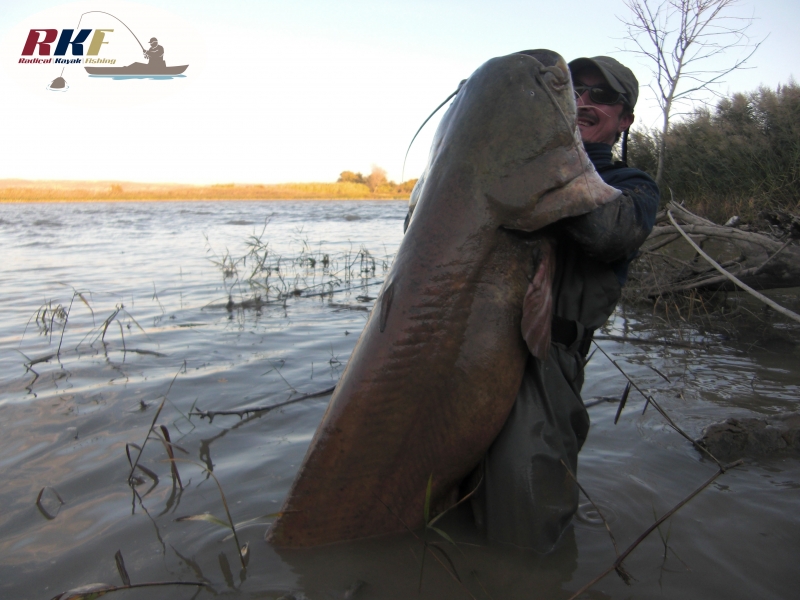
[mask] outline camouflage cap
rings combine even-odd
[[[605,56],[598,56],[591,58],[579,58],[574,60],[569,63],[569,67],[572,73],[586,67],[593,67],[598,69],[612,88],[623,95],[628,105],[633,109],[637,101],[639,89],[638,82],[632,71],[613,58]]]

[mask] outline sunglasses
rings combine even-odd
[[[593,103],[605,105],[614,105],[620,102],[627,103],[624,95],[608,87],[602,86],[590,86],[577,83],[573,86],[576,100],[581,97],[588,90],[590,99]]]

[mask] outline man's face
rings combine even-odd
[[[634,117],[630,113],[623,115],[624,106],[621,102],[613,105],[597,104],[592,101],[587,90],[576,100],[577,108],[577,123],[584,143],[605,143],[613,145],[617,134],[623,132],[632,124]],[[584,69],[572,74],[573,85],[600,86],[610,87],[602,75],[597,69]]]

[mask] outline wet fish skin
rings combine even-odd
[[[575,124],[575,106],[567,65],[559,55],[542,49],[489,60],[467,80],[437,129],[426,172],[415,192],[415,206],[407,232],[365,328],[358,341],[281,511],[266,537],[278,547],[308,547],[422,526],[427,480],[433,474],[432,505],[441,507],[451,503],[459,482],[476,465],[504,424],[520,385],[529,348],[549,347],[550,318],[538,318],[523,339],[521,328],[523,300],[529,290],[544,303],[551,302],[553,245],[539,230],[564,217],[581,215],[620,194],[602,182],[584,153]]]

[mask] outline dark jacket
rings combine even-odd
[[[590,159],[603,180],[608,184],[622,191],[624,196],[588,214],[570,220],[566,227],[571,238],[578,243],[587,255],[611,266],[615,273],[621,286],[625,284],[629,264],[636,255],[638,249],[653,229],[659,202],[659,191],[653,179],[642,171],[629,167],[621,161],[613,162],[611,145],[600,143],[584,144]]]
[[[646,173],[612,160],[611,147],[606,143],[585,144],[586,151],[604,182],[624,192],[619,198],[587,214],[552,225],[558,238],[555,276],[553,284],[554,310],[552,340],[569,352],[585,356],[590,344],[592,331],[603,325],[613,312],[627,277],[628,266],[653,227],[660,197],[655,183]]]

